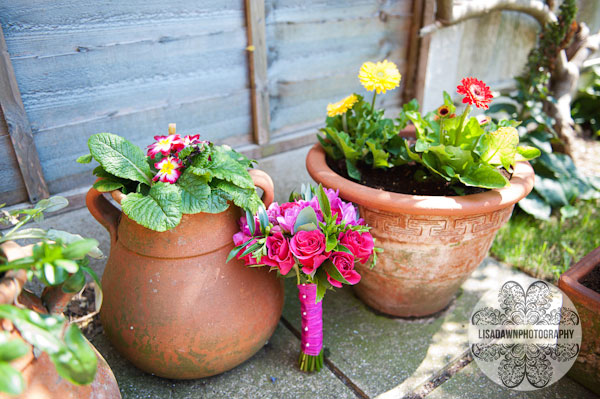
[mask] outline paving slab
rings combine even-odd
[[[427,397],[427,399],[446,399],[453,398],[468,399],[491,398],[532,399],[598,399],[599,397],[593,393],[569,378],[565,377],[548,387],[542,389],[526,392],[515,391],[501,386],[495,383],[486,376],[479,368],[475,362],[471,362],[470,364],[461,370],[450,379],[433,390]]]
[[[369,397],[401,398],[426,382],[448,364],[468,351],[468,321],[475,305],[481,296],[490,289],[498,289],[502,283],[518,273],[488,257],[464,284],[457,297],[447,309],[431,318],[407,319],[389,317],[375,312],[354,296],[351,289],[347,287],[326,294],[323,307],[325,348],[329,350],[329,360]],[[286,281],[286,304],[283,315],[296,329],[300,328],[299,304],[294,279]]]
[[[165,379],[147,374],[137,369],[115,351],[104,335],[97,336],[91,341],[105,358],[111,367],[117,379],[123,399],[151,399],[240,398],[355,398],[353,391],[341,382],[329,369],[325,368],[319,373],[307,374],[299,371],[297,365],[300,342],[287,328],[280,323],[269,343],[250,359],[234,369],[220,375],[203,379],[183,381]]]

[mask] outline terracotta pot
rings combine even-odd
[[[32,347],[28,354],[12,363],[14,367],[22,373],[27,387],[24,393],[16,398],[27,399],[117,399],[121,398],[117,382],[109,366],[100,353],[92,346],[98,358],[98,369],[94,380],[90,385],[84,386],[74,385],[59,376],[54,365],[45,353],[36,358]],[[49,308],[43,304],[41,299],[23,288],[26,281],[26,274],[24,270],[8,272],[0,283],[0,303],[12,304],[18,296],[18,303],[40,313],[61,313],[58,311],[64,303],[68,303],[74,294],[64,294],[60,298],[57,293],[63,290],[51,290],[58,306]],[[0,248],[9,261],[31,255],[32,246],[22,247],[13,242],[7,242]],[[14,336],[21,336],[9,320],[2,320],[1,328]],[[17,397],[0,393],[0,399]]]
[[[600,264],[600,247],[598,247],[575,264],[560,277],[558,287],[566,294],[576,307],[580,317],[582,332],[582,339],[580,352],[576,361],[569,372],[570,377],[600,395],[600,294],[580,283],[581,280]]]
[[[159,376],[176,379],[192,379],[216,375],[237,366],[249,358],[265,345],[277,326],[283,308],[283,285],[275,273],[269,273],[267,268],[248,268],[239,260],[225,261],[233,246],[232,237],[239,229],[237,222],[241,211],[234,206],[219,214],[205,214],[184,215],[179,225],[170,231],[159,233],[145,228],[123,215],[96,190],[92,189],[87,194],[86,203],[93,216],[110,231],[111,239],[110,255],[102,279],[104,297],[101,318],[106,335],[118,351],[140,369]],[[269,176],[262,171],[252,170],[251,174],[256,185],[264,190],[264,201],[267,206],[273,201],[273,184]],[[113,198],[119,203],[123,196],[121,192],[112,192]]]
[[[378,311],[395,316],[426,316],[444,309],[451,301],[458,289],[485,257],[499,228],[509,219],[515,203],[526,196],[533,189],[534,173],[528,162],[517,164],[509,187],[465,196],[422,196],[399,194],[371,188],[346,179],[336,173],[326,164],[325,153],[318,143],[309,152],[306,161],[308,172],[315,181],[329,188],[338,189],[342,198],[358,205],[360,214],[372,228],[371,233],[376,239],[376,245],[385,251],[378,256],[378,264],[372,269],[363,265],[356,265],[362,277],[360,284],[354,287],[356,294],[367,304]]]

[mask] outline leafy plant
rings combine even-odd
[[[571,114],[575,123],[579,125],[584,129],[590,131],[596,138],[600,138],[600,66],[595,66],[580,77],[580,87],[571,106]]]
[[[76,160],[81,163],[87,163],[95,159],[100,165],[92,172],[101,179],[93,187],[102,192],[120,190],[126,195],[121,204],[123,212],[130,218],[146,228],[161,232],[169,230],[178,225],[183,214],[208,213],[221,213],[229,207],[229,201],[244,209],[255,212],[262,203],[256,192],[252,179],[247,170],[255,162],[226,146],[217,146],[205,141],[200,141],[197,135],[181,137],[174,134],[167,136],[155,136],[156,142],[149,146],[148,156],[139,148],[120,136],[108,133],[102,133],[91,136],[87,143],[91,153]]]
[[[45,286],[57,286],[67,293],[74,293],[82,290],[86,282],[85,273],[90,274],[100,288],[100,283],[96,274],[89,266],[89,257],[102,257],[97,241],[66,232],[52,229],[47,231],[39,228],[21,228],[32,220],[41,221],[45,212],[53,212],[69,204],[64,197],[54,197],[40,201],[34,208],[2,211],[0,218],[0,223],[14,226],[0,236],[0,244],[17,239],[33,239],[40,240],[33,248],[32,255],[9,261],[0,254],[0,273],[22,269],[26,270],[28,279],[35,277]],[[59,375],[75,384],[90,384],[94,379],[97,367],[97,357],[77,326],[69,323],[63,316],[42,314],[10,304],[0,304],[0,319],[11,320],[23,339],[12,337],[7,332],[0,332],[0,391],[15,395],[21,394],[26,388],[22,375],[10,363],[28,353],[31,349],[27,342],[37,350],[47,353],[54,364]],[[101,301],[95,304],[98,309],[101,305]]]
[[[522,142],[540,148],[542,155],[531,162],[536,174],[534,190],[527,197],[519,202],[518,206],[524,211],[538,219],[548,220],[553,209],[560,209],[562,217],[574,217],[578,211],[573,205],[576,199],[590,199],[599,197],[600,182],[580,174],[570,156],[553,151],[555,147],[560,148],[560,141],[554,128],[555,120],[546,113],[547,104],[555,102],[549,87],[556,58],[569,43],[574,32],[573,24],[577,9],[574,0],[566,0],[561,5],[557,21],[547,24],[540,34],[538,44],[531,51],[523,74],[516,78],[517,90],[507,96],[506,100],[491,106],[487,112],[492,115],[504,115],[524,122],[518,128],[520,138]]]
[[[384,110],[373,110],[374,100],[370,105],[361,96],[354,94],[338,103],[329,105],[326,127],[320,130],[326,136],[318,138],[326,153],[334,160],[344,159],[348,175],[355,180],[360,180],[359,162],[367,167],[387,169],[412,162],[423,167],[415,169],[415,179],[426,179],[431,176],[444,179],[456,193],[462,194],[464,185],[492,189],[506,186],[510,183],[498,168],[502,167],[510,172],[516,162],[536,158],[540,153],[538,149],[528,146],[519,146],[519,137],[515,128],[519,123],[506,120],[496,124],[469,116],[472,105],[486,109],[492,97],[488,87],[482,82],[472,78],[465,78],[458,87],[458,92],[465,95],[464,102],[469,104],[459,118],[449,95],[444,92],[444,104],[435,112],[429,112],[423,116],[419,111],[419,104],[414,100],[405,105],[396,120],[383,118]],[[399,135],[400,130],[405,128],[409,122],[415,127],[416,142],[412,143]]]

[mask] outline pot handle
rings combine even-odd
[[[113,205],[104,197],[102,193],[92,187],[88,192],[86,196],[86,206],[94,218],[103,226],[108,230],[111,238],[111,244],[114,244],[117,240],[117,228],[121,211]]]
[[[264,194],[263,193],[262,201],[267,209],[274,199],[274,185],[272,180],[270,176],[265,172],[261,170],[256,169],[252,169],[248,171],[252,178],[255,185],[263,190]]]

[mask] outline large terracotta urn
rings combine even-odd
[[[15,396],[0,392],[0,399],[93,399],[121,399],[117,382],[108,364],[99,352],[90,344],[94,350],[98,359],[96,375],[94,381],[88,385],[75,385],[64,379],[57,373],[56,368],[46,353],[34,355],[33,346],[26,355],[13,361],[11,365],[21,373],[27,387],[21,395]],[[61,286],[53,287],[44,291],[44,301],[23,287],[27,279],[27,272],[23,269],[16,271],[8,271],[0,282],[0,304],[17,304],[28,308],[42,314],[50,313],[55,314],[61,313],[65,306],[74,294],[62,292]],[[32,245],[22,247],[13,242],[6,242],[0,248],[5,257],[10,261],[32,255]],[[20,333],[9,320],[2,320],[0,330],[16,338],[20,337]],[[52,298],[49,302],[46,298]]]
[[[283,285],[275,273],[271,273],[265,268],[249,268],[235,258],[226,264],[226,259],[233,246],[232,235],[238,231],[237,221],[240,216],[240,209],[232,205],[223,213],[184,215],[179,225],[173,229],[162,233],[146,229],[123,214],[94,188],[87,193],[86,203],[93,216],[110,232],[111,242],[110,253],[102,279],[104,298],[101,314],[101,319],[106,335],[117,350],[141,370],[163,377],[177,379],[193,379],[215,375],[233,368],[248,359],[264,346],[275,330],[283,308]],[[268,206],[273,199],[273,182],[263,171],[252,170],[251,174],[256,185],[264,190],[263,202]],[[124,195],[116,190],[112,195],[119,204]]]
[[[399,194],[371,188],[346,179],[333,171],[326,163],[325,153],[320,144],[316,144],[308,153],[306,161],[308,172],[315,181],[329,188],[338,189],[342,198],[358,205],[360,215],[372,228],[371,233],[376,239],[376,246],[383,248],[383,252],[378,257],[378,264],[372,269],[363,265],[356,265],[362,277],[361,282],[354,287],[355,292],[366,304],[383,313],[402,317],[431,315],[445,308],[450,302],[461,285],[484,259],[499,228],[509,220],[515,203],[526,196],[533,189],[534,171],[527,162],[517,163],[508,187],[465,196],[423,196]]]

